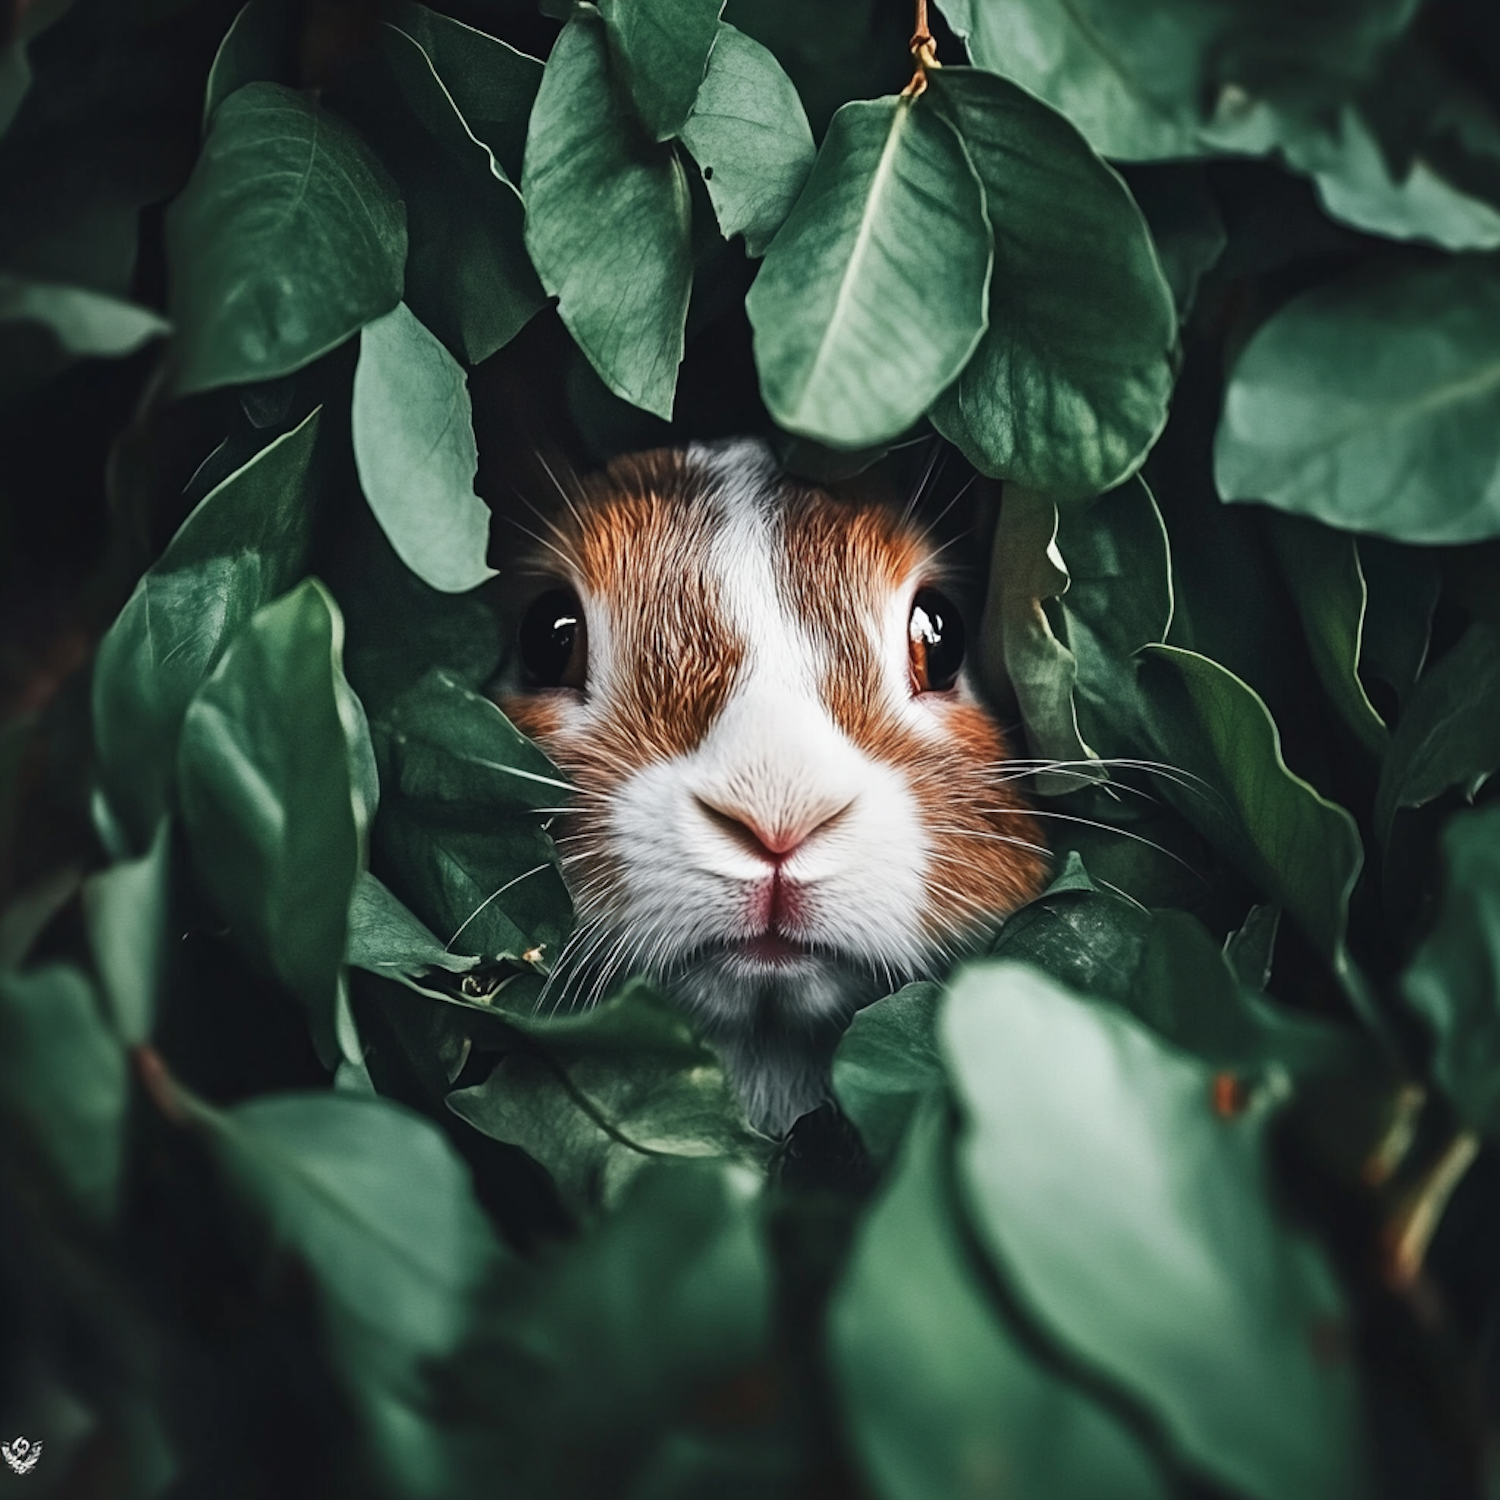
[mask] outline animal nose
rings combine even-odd
[[[774,865],[780,865],[815,834],[828,829],[840,820],[850,804],[807,808],[794,813],[769,816],[695,793],[695,800],[711,823],[744,850]]]

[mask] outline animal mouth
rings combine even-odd
[[[775,966],[787,965],[809,957],[811,952],[809,948],[772,929],[741,940],[731,945],[733,951],[743,957],[759,963]]]

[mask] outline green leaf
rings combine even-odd
[[[1470,801],[1500,766],[1500,630],[1486,622],[1474,623],[1456,645],[1422,677],[1399,722],[1384,761],[1375,802],[1375,827],[1382,844],[1388,841],[1397,810],[1424,806],[1451,788],[1460,788]]]
[[[995,244],[986,333],[960,378],[933,407],[933,422],[980,469],[1065,499],[1089,498],[1120,483],[1139,466],[1165,424],[1174,371],[1175,307],[1147,226],[1129,191],[1068,121],[1004,78],[974,69],[945,68],[932,79],[931,94],[958,131],[982,183]]]
[[[409,246],[404,298],[419,318],[470,364],[481,362],[509,341],[547,300],[524,246],[524,211],[518,189],[526,124],[543,73],[540,62],[483,33],[415,4],[392,6],[378,32],[379,49],[346,79],[337,100],[381,154],[407,205]],[[403,100],[408,109],[391,108],[393,95]]]
[[[1401,983],[1408,1004],[1428,1022],[1436,1038],[1433,1075],[1469,1121],[1492,1138],[1500,1134],[1500,958],[1500,806],[1490,805],[1480,810],[1458,814],[1448,821],[1442,837],[1445,871],[1443,895],[1436,924],[1415,955]]]
[[[925,1097],[946,1085],[935,1037],[935,1018],[940,991],[935,984],[920,980],[858,1011],[838,1044],[832,1064],[832,1086],[840,1107],[855,1125],[868,1151],[878,1163],[887,1164],[895,1155],[910,1122]]]
[[[1163,761],[1199,781],[1196,789],[1163,783],[1182,813],[1239,866],[1267,897],[1280,903],[1326,958],[1345,971],[1344,941],[1348,901],[1363,862],[1362,847],[1352,818],[1288,769],[1281,755],[1279,732],[1262,700],[1236,676],[1205,657],[1172,646],[1147,646],[1141,674],[1151,703],[1152,725]]]
[[[230,95],[248,83],[269,81],[288,85],[295,80],[295,39],[292,8],[282,0],[246,0],[219,44],[208,74],[203,107],[203,133],[207,135],[218,107]]]
[[[681,1014],[647,985],[637,982],[609,1001],[575,1015],[546,1021],[508,1010],[505,1018],[532,1038],[539,1050],[511,1052],[484,1083],[448,1095],[449,1108],[485,1134],[522,1148],[549,1171],[567,1205],[582,1215],[613,1206],[636,1174],[664,1158],[714,1158],[762,1169],[774,1144],[748,1127],[715,1054],[697,1039]]]
[[[1271,1080],[1351,1071],[1374,1062],[1358,1034],[1270,1002],[1241,980],[1225,955],[1194,916],[1176,911],[1149,912],[1119,895],[1090,888],[1053,889],[1011,917],[991,948],[997,958],[1029,964],[1070,989],[1107,999],[1125,1008],[1162,1038],[1212,1066],[1252,1079]]]
[[[611,77],[603,23],[597,13],[581,7],[574,13],[553,47],[531,117],[522,183],[526,206],[526,244],[546,290],[559,298],[559,315],[602,379],[618,395],[659,416],[670,418],[692,279],[689,190],[685,172],[670,146],[657,146],[641,134]]]
[[[1204,155],[1215,147],[1237,149],[1267,148],[1258,135],[1266,108],[1314,117],[1375,73],[1387,45],[1408,26],[1414,7],[1406,0],[1337,0],[1314,10],[1278,4],[1272,17],[1252,0],[1207,6],[1188,0],[944,0],[939,8],[964,40],[973,63],[1003,73],[1069,117],[1102,154],[1131,161]]]
[[[893,437],[914,423],[965,365],[985,330],[992,247],[981,185],[956,134],[926,101],[889,98],[848,103],[835,115],[803,192],[772,245],[746,300],[763,398],[775,421],[791,431],[842,447],[869,446]]]
[[[65,1193],[89,1219],[101,1225],[112,1218],[118,1201],[123,1166],[128,1085],[125,1052],[103,1022],[92,985],[84,974],[69,965],[53,964],[23,972],[0,972],[0,1120],[20,1136],[59,1180]]]
[[[366,870],[357,877],[351,898],[346,962],[374,973],[416,976],[434,968],[461,974],[475,967],[477,958],[449,953],[431,932],[382,882]]]
[[[1427,658],[1433,614],[1443,584],[1437,559],[1430,551],[1399,546],[1377,537],[1364,536],[1357,539],[1359,561],[1366,583],[1368,602],[1361,645],[1360,668],[1362,675],[1384,682],[1402,703],[1410,696]]]
[[[1068,590],[1070,578],[1056,545],[1058,510],[1050,498],[1012,484],[1005,491],[993,542],[990,589],[982,629],[983,671],[990,685],[1004,684],[1020,709],[1031,754],[1036,759],[1060,763],[1068,769],[1037,775],[1027,785],[1042,795],[1073,791],[1084,781],[1103,778],[1107,772],[1087,765],[1098,757],[1081,736],[1074,700],[1077,664],[1072,652],[1056,637],[1045,606]]]
[[[1334,1280],[1312,1243],[1277,1219],[1265,1162],[1265,1116],[1257,1111],[1226,1119],[1213,1109],[1212,1070],[1165,1047],[1122,1013],[1084,1001],[1023,965],[998,964],[967,969],[952,990],[941,1021],[942,1044],[965,1122],[957,1150],[966,1208],[1001,1277],[1054,1340],[1152,1410],[1183,1460],[1235,1490],[1267,1500],[1331,1500],[1364,1492],[1358,1401],[1348,1364],[1319,1358],[1318,1342],[1343,1327],[1346,1315]]]
[[[330,597],[314,578],[255,614],[190,705],[183,723],[178,769],[183,811],[197,867],[214,902],[240,938],[308,1007],[320,1053],[330,1065],[347,1043],[339,1033],[344,1007],[342,973],[353,887],[364,862],[366,829],[374,810],[366,795],[375,777],[363,711],[341,675],[342,621]]]
[[[473,1192],[467,1167],[433,1123],[384,1100],[330,1092],[263,1097],[223,1113],[197,1110],[221,1169],[263,1225],[272,1249],[295,1256],[310,1272],[331,1354],[357,1410],[383,1480],[396,1494],[420,1497],[453,1492],[450,1468],[461,1456],[436,1428],[443,1395],[435,1374],[467,1339],[486,1283],[504,1257]]]
[[[464,370],[402,302],[391,312],[365,326],[353,383],[352,438],[356,465],[366,498],[397,554],[426,583],[443,592],[463,592],[496,575],[485,563],[489,537],[490,510],[472,489],[479,461]]]
[[[4,135],[23,103],[31,83],[31,71],[23,42],[17,38],[0,50],[0,136]]]
[[[679,134],[697,95],[719,35],[718,26],[724,0],[599,0],[599,10],[605,25],[612,68],[619,77],[647,134],[655,141],[666,141]]]
[[[873,1492],[884,1500],[995,1500],[1028,1494],[1055,1500],[1127,1500],[1166,1496],[1172,1492],[1141,1441],[1108,1408],[1035,1354],[1030,1337],[1009,1326],[975,1265],[953,1203],[950,1130],[939,1107],[921,1109],[890,1181],[861,1225],[847,1269],[831,1305],[829,1327],[834,1378],[852,1441]]]
[[[34,325],[51,337],[59,357],[124,357],[170,330],[170,324],[152,310],[85,288],[32,280],[0,272],[0,324]]]
[[[816,151],[800,96],[774,56],[757,42],[728,24],[721,23],[706,75],[690,115],[681,128],[681,139],[700,169],[723,237],[743,234],[747,255],[761,257],[789,214],[809,175]]]
[[[175,390],[181,395],[232,383],[268,380],[295,371],[340,344],[400,300],[407,241],[404,209],[385,170],[352,129],[303,95],[270,82],[254,82],[236,91],[219,106],[192,177],[166,216]]]
[[[120,862],[89,878],[82,887],[82,900],[94,961],[116,1033],[127,1046],[139,1045],[150,1037],[167,960],[171,862],[171,824],[164,818],[146,854],[139,859]]]
[[[1172,291],[1179,324],[1185,323],[1194,306],[1200,280],[1219,262],[1228,242],[1227,230],[1211,190],[1206,167],[1193,163],[1167,163],[1138,168],[1128,173],[1127,186],[1146,220],[1164,277]]]
[[[1379,756],[1390,738],[1387,727],[1369,699],[1359,675],[1367,602],[1367,589],[1356,539],[1295,516],[1273,515],[1268,533],[1299,614],[1315,670],[1338,713],[1368,751]]]
[[[1349,530],[1369,530],[1409,543],[1468,542],[1500,534],[1500,269],[1494,259],[1467,257],[1432,265],[1375,264],[1345,275],[1294,298],[1259,329],[1235,363],[1215,444],[1215,475],[1220,495],[1227,500],[1257,500]]]
[[[469,689],[443,669],[434,669],[398,700],[380,722],[382,750],[388,762],[388,780],[403,796],[434,801],[471,816],[533,812],[566,803],[574,790],[536,745],[517,730],[491,699]]]
[[[662,1483],[685,1446],[752,1435],[766,1420],[755,1397],[771,1377],[774,1268],[753,1177],[721,1162],[657,1164],[636,1176],[609,1217],[589,1227],[587,1233],[507,1275],[490,1298],[474,1331],[466,1372],[481,1412],[500,1413],[513,1441],[503,1468],[507,1493],[549,1498],[611,1493],[645,1497],[781,1495],[792,1490],[783,1473],[764,1485],[742,1449],[732,1450],[739,1461],[718,1482],[678,1488]]]
[[[162,556],[141,581],[101,644],[92,681],[94,731],[102,785],[112,810],[126,828],[136,848],[143,849],[172,803],[179,731],[188,703],[233,638],[258,609],[285,590],[305,570],[321,477],[314,464],[320,415],[315,410],[295,430],[278,438],[212,490],[190,514]]]
[[[496,176],[512,184],[520,180],[529,117],[543,76],[541,61],[486,33],[410,0],[397,0],[383,14],[388,24],[420,47],[450,101],[450,109],[462,120],[466,133],[490,149]],[[419,115],[434,133],[442,114],[429,112],[431,96],[427,91]],[[445,131],[452,126],[444,119]]]

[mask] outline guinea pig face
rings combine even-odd
[[[829,1041],[857,1006],[949,960],[966,940],[1037,891],[1046,863],[1035,826],[1009,788],[1002,733],[972,695],[963,674],[963,624],[942,590],[942,575],[923,533],[884,508],[847,505],[783,479],[762,446],[748,443],[622,460],[577,490],[536,559],[542,579],[518,630],[519,690],[502,697],[504,710],[570,774],[580,793],[558,841],[581,920],[554,979],[573,1003],[587,1003],[627,973],[654,974],[719,1043],[754,1117],[775,1127],[817,1101]]]

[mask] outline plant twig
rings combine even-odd
[[[916,98],[926,90],[928,70],[940,67],[936,54],[936,43],[929,29],[927,14],[927,0],[915,0],[915,29],[908,48],[916,66],[912,79],[902,92],[902,98]]]

